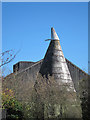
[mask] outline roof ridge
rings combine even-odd
[[[16,74],[16,75],[25,71],[29,69],[30,68],[31,68],[39,63],[43,61],[43,59],[41,59],[41,60],[30,66],[25,69],[20,71],[14,74]]]

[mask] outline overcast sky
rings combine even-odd
[[[88,66],[88,3],[83,2],[79,3],[80,2],[73,3],[67,2],[69,3],[63,2],[52,3],[54,2],[48,3],[50,2],[43,3],[37,2],[39,3],[34,2],[34,3],[30,2],[24,3],[26,2],[17,2],[15,3],[3,3],[2,8],[2,35],[3,51],[13,49],[16,53],[19,49],[20,51],[16,57],[11,63],[6,66],[8,69],[12,71],[12,66],[19,61],[37,61],[43,58],[45,54],[49,44],[49,41],[45,43],[45,39],[51,38],[51,27],[54,27],[60,39],[60,43],[65,57],[73,63],[82,69],[87,72]]]

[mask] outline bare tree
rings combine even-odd
[[[15,53],[13,50],[7,50],[7,51],[0,53],[0,120],[2,117],[2,102],[1,95],[3,91],[2,90],[2,82],[4,78],[3,79],[3,75],[4,71],[2,70],[3,66],[11,62],[16,56],[19,51]]]
[[[7,50],[7,51],[0,53],[0,67],[1,67],[11,62],[16,56],[19,51],[15,53],[14,52],[13,50]]]

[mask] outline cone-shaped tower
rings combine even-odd
[[[54,29],[55,28],[51,28],[51,41],[45,56],[41,67],[40,72],[42,75],[46,75],[47,78],[48,74],[53,75],[54,75],[55,79],[59,84],[60,85],[65,84],[63,83],[68,83],[70,84],[70,88],[71,86],[74,90],[73,84],[69,70],[65,59],[63,54],[59,40],[59,38]]]
[[[48,75],[54,76],[54,80],[56,80],[59,86],[58,89],[57,93],[63,91],[63,93],[61,97],[59,98],[60,100],[60,104],[55,107],[58,111],[58,106],[61,105],[59,106],[65,106],[66,103],[66,107],[68,105],[67,109],[65,113],[66,116],[69,116],[65,118],[81,118],[81,110],[80,103],[77,98],[75,89],[74,88],[73,82],[67,65],[66,61],[63,54],[59,40],[59,38],[54,29],[55,28],[51,28],[51,39],[50,44],[46,53],[42,64],[39,72],[43,75],[46,75],[44,76],[48,77]],[[63,105],[62,104],[62,100],[64,101]],[[55,105],[57,102],[56,100],[56,102]],[[60,88],[60,91],[59,90]]]

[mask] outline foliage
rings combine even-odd
[[[5,89],[2,93],[2,108],[5,109],[6,109],[7,113],[7,120],[9,119],[9,120],[11,119],[14,120],[12,119],[19,120],[22,118],[22,105],[18,102],[14,96],[14,94],[12,90],[7,88],[8,89]]]
[[[25,72],[22,73],[22,72],[15,75],[16,74],[12,74],[7,77],[3,81],[3,88],[4,90],[7,86],[9,88],[7,89],[12,89],[14,92],[17,100],[21,103],[23,108],[24,118],[26,120],[35,118],[36,119],[40,119],[40,118],[44,119],[51,118],[81,118],[81,111],[80,102],[76,95],[76,92],[75,92],[71,89],[70,84],[64,84],[63,86],[58,84],[57,81],[55,81],[53,76],[48,76],[48,80],[45,76],[43,78],[39,73],[35,79],[32,79],[29,75],[28,70],[25,74]],[[68,90],[69,88],[69,92]]]
[[[39,109],[41,104],[42,106],[42,110],[44,109],[44,117],[47,118],[59,118],[57,117],[62,118],[81,118],[81,113],[80,100],[81,99],[77,98],[76,93],[69,83],[65,83],[64,85],[59,85],[55,80],[53,76],[48,76],[48,80],[45,76],[43,77],[40,75],[38,75],[37,80],[35,86],[36,92],[38,97],[37,98],[38,107]],[[44,108],[43,107],[44,105]]]
[[[81,100],[82,114],[82,116],[83,120],[87,120],[88,118],[88,80],[86,79],[81,79],[79,82],[79,93],[78,91],[79,95],[79,96]]]

